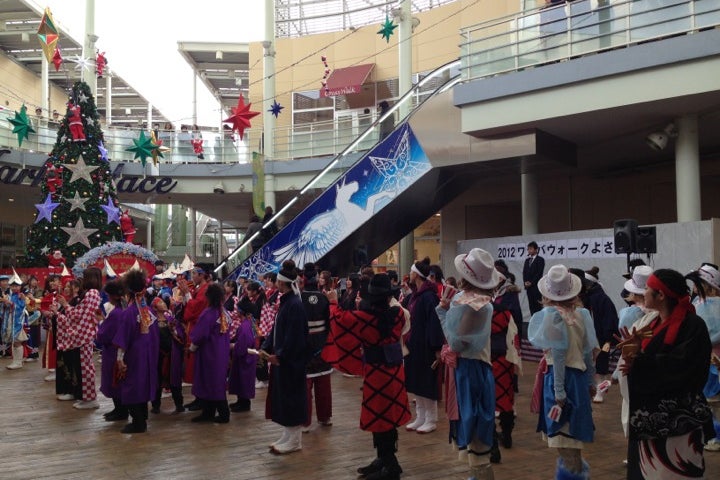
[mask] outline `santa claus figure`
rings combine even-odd
[[[52,270],[56,270],[61,271],[65,263],[66,259],[63,256],[61,250],[58,249],[53,251],[52,253],[48,255],[48,267]]]
[[[108,62],[105,56],[105,52],[100,52],[98,51],[96,59],[96,70],[97,78],[102,78],[103,74]]]
[[[73,142],[82,142],[86,141],[84,129],[82,121],[81,112],[80,106],[76,105],[72,103],[68,103],[68,115],[70,132],[73,140]]]
[[[203,140],[202,138],[194,138],[190,141],[193,147],[194,152],[197,156],[198,159],[204,159],[204,155]]]
[[[129,243],[133,243],[136,232],[134,222],[127,209],[122,214],[120,219],[121,225],[121,229],[124,236],[125,242]]]
[[[46,169],[45,175],[46,177],[46,183],[48,190],[48,192],[52,194],[53,198],[55,198],[56,192],[61,188],[63,183],[62,176],[62,166],[57,167],[51,163]]]

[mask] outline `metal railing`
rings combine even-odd
[[[579,0],[549,7],[530,10],[485,22],[461,30],[463,39],[461,46],[462,81],[465,82],[568,59],[601,51],[698,31],[720,25],[720,0]]]
[[[371,113],[365,114],[339,111],[333,120],[278,127],[274,131],[274,155],[272,160],[285,161],[308,157],[335,156],[350,144],[378,118],[379,113],[372,109]],[[246,130],[242,142],[236,134],[220,134],[216,131],[200,131],[203,141],[203,159],[196,154],[191,143],[192,132],[182,132],[159,131],[158,136],[164,146],[170,148],[158,162],[176,164],[201,163],[252,163],[252,151],[259,151],[263,130],[259,128]],[[7,109],[0,112],[0,146],[27,151],[50,153],[56,143],[59,123],[31,117],[35,132],[19,146],[16,135],[12,133],[12,125],[4,119],[13,116],[13,112]],[[111,161],[140,162],[128,148],[133,146],[133,140],[139,137],[141,128],[103,127],[104,145]],[[363,141],[354,147],[354,151],[365,151],[379,140],[378,131],[372,131]],[[434,89],[435,85],[431,83],[416,92],[410,100],[414,106]],[[145,135],[149,136],[149,131],[145,130]]]

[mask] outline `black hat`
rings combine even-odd
[[[630,260],[628,264],[628,268],[629,272],[627,273],[622,274],[622,276],[626,279],[631,279],[632,277],[632,272],[635,268],[639,266],[646,265],[646,263],[640,258],[635,258],[631,260]]]
[[[391,284],[390,277],[384,273],[379,273],[372,277],[367,288],[367,294],[371,296],[384,297],[392,296],[398,289],[398,287]]]

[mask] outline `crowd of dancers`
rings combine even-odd
[[[229,423],[232,412],[249,411],[257,388],[269,387],[264,415],[283,427],[281,437],[269,447],[271,452],[282,455],[302,449],[302,433],[311,427],[314,403],[318,426],[332,426],[331,373],[335,370],[363,379],[360,428],[372,434],[376,457],[356,472],[368,480],[399,479],[402,471],[397,455],[399,427],[423,435],[437,430],[439,404],[444,405],[451,441],[473,480],[494,479],[493,464],[501,461],[501,448],[511,448],[515,417],[514,398],[521,367],[519,289],[506,265],[478,247],[455,258],[456,277],[445,278],[441,268],[427,259],[413,263],[411,271],[401,279],[396,272],[376,273],[368,266],[341,283],[332,273],[308,263],[301,270],[290,260],[262,279],[216,282],[203,269],[190,265],[165,271],[161,261],[151,279],[139,268],[110,279],[99,268],[89,267],[78,280],[48,275],[44,291],[16,274],[0,278],[0,314],[4,352],[14,357],[7,369],[18,370],[41,351],[47,381],[55,381],[57,399],[82,410],[97,408],[95,352],[100,350],[100,393],[113,400],[113,409],[103,415],[108,422],[125,421],[122,433],[135,434],[147,431],[149,412],[160,413],[162,392],[171,394],[175,414],[196,410],[191,422]],[[620,420],[628,440],[627,479],[704,478],[704,451],[720,450],[716,420],[720,411],[720,383],[718,377],[720,345],[720,273],[715,265],[705,264],[688,275],[638,264],[627,275],[623,296],[628,308],[608,314],[609,299],[598,280],[598,269],[587,272],[555,264],[535,283],[541,297],[527,328],[528,341],[544,352],[536,374],[531,408],[538,416],[538,430],[558,455],[556,479],[582,480],[591,475],[581,450],[594,437],[592,406],[613,383],[618,383],[623,399]],[[184,403],[182,384],[191,383],[192,402]],[[609,359],[616,353],[620,360],[610,380]],[[39,347],[41,327],[47,329],[44,347]]]

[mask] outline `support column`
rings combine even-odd
[[[401,276],[409,273],[411,267],[415,260],[414,249],[414,231],[411,231],[410,233],[400,240],[398,256],[399,273]]]
[[[197,75],[193,72],[193,79],[192,102],[192,113],[193,125],[198,125],[197,114],[197,102],[198,104],[197,95]]]
[[[521,158],[521,200],[522,222],[522,235],[533,235],[539,233],[538,222],[538,195],[536,174],[529,171],[528,166],[530,160],[526,158]]]
[[[155,252],[164,252],[168,249],[167,240],[168,218],[168,205],[164,204],[156,204],[155,209],[154,220],[155,224],[154,238]]]
[[[272,206],[274,212],[279,211],[279,207],[276,203],[275,190],[274,175],[270,174],[265,174],[265,181],[264,204],[266,206]]]
[[[411,0],[402,0],[400,4],[400,11],[399,24],[398,53],[399,57],[398,62],[399,95],[400,97],[412,89],[412,9]],[[398,262],[401,276],[408,273],[415,259],[414,250],[414,231],[410,231],[399,243]],[[399,107],[398,114],[398,123],[405,119],[409,113],[411,108],[411,102],[407,101]]]
[[[149,216],[147,220],[146,239],[146,247],[148,250],[152,250],[152,220]]]
[[[275,51],[274,47],[275,31],[275,15],[274,0],[265,0],[265,38],[262,44],[264,48],[263,67],[263,110],[266,112],[271,110],[271,106],[275,98]],[[275,116],[270,114],[265,114],[263,117],[263,153],[266,160],[274,158],[274,140]]]
[[[187,216],[185,207],[181,205],[172,205],[172,246],[187,246]]]
[[[82,58],[94,60],[96,58],[95,45],[98,38],[95,34],[95,0],[86,0],[85,25],[85,36],[83,46]],[[97,79],[95,71],[91,68],[87,69],[81,68],[81,79],[88,84],[93,95],[97,96]]]
[[[412,86],[412,19],[411,0],[402,0],[400,4],[399,31],[398,45],[399,59],[398,61],[399,97],[411,90]],[[409,112],[411,107],[411,102],[407,101],[399,109],[399,121],[403,120]]]
[[[224,229],[222,220],[218,219],[218,230],[217,241],[216,254],[215,265],[219,265],[224,256],[222,250],[223,252],[223,231]]]
[[[676,173],[677,219],[680,222],[701,221],[701,196],[698,128],[698,118],[696,114],[681,116],[675,121],[679,132],[675,143]]]
[[[42,114],[44,118],[51,118],[50,104],[49,93],[49,64],[46,57],[43,55],[41,55],[41,104],[40,106],[43,110]]]
[[[196,257],[197,247],[197,236],[196,232],[197,220],[196,211],[194,208],[190,207],[188,211],[190,229],[189,250],[189,254],[194,261]]]
[[[106,127],[110,127],[112,123],[112,75],[108,72],[104,75],[106,84],[105,101],[106,112],[105,117]]]

